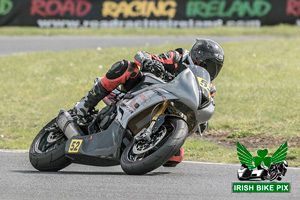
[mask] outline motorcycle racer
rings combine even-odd
[[[119,61],[112,65],[112,66],[101,80],[102,81],[97,81],[90,91],[75,105],[74,110],[76,114],[79,118],[84,118],[90,110],[91,110],[106,96],[114,89],[118,87],[121,83],[126,92],[134,87],[138,83],[142,80],[142,72],[150,72],[157,76],[161,76],[166,71],[170,73],[171,75],[176,76],[185,69],[187,65],[196,65],[205,68],[209,73],[212,81],[217,77],[224,63],[224,52],[220,45],[213,40],[205,39],[196,39],[196,41],[191,47],[190,51],[180,48],[160,54],[153,54],[143,51],[138,52],[134,57],[134,62],[126,60]],[[170,161],[169,166],[174,166],[183,160],[183,149],[181,149]],[[201,129],[206,130],[208,124],[206,123],[202,125]],[[215,90],[214,85],[211,90],[211,96],[214,96]]]

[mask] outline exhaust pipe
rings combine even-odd
[[[58,116],[56,120],[56,122],[60,129],[61,129],[68,139],[69,139],[75,136],[81,136],[85,135],[83,133],[71,116],[66,110],[62,109],[61,109]]]

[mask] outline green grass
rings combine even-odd
[[[182,36],[186,35],[197,36],[205,35],[214,36],[238,36],[242,35],[251,36],[255,35],[258,36],[288,36],[286,37],[295,36],[300,37],[300,28],[296,26],[288,25],[279,25],[275,26],[264,26],[260,28],[248,27],[221,27],[207,28],[195,29],[197,28],[189,29],[176,29],[172,28],[166,29],[160,29],[150,28],[152,29],[139,28],[135,29],[109,28],[93,29],[95,28],[78,29],[56,28],[45,28],[43,29],[35,27],[0,27],[0,35],[13,36],[34,35],[53,36],[62,35],[85,36],[102,36],[107,35],[114,36],[123,35],[121,36],[128,35],[151,36],[155,35],[160,36],[164,35],[165,36],[173,35],[174,36]]]
[[[236,134],[230,135],[234,138],[246,137],[253,134],[275,135],[279,137],[290,138],[299,136],[300,128],[300,109],[299,105],[300,93],[299,75],[300,71],[299,57],[300,53],[300,38],[286,38],[262,41],[240,42],[233,42],[221,44],[225,52],[225,62],[224,67],[219,76],[214,82],[217,88],[217,93],[215,98],[216,106],[216,111],[210,123],[210,130],[236,130]],[[179,46],[165,45],[156,47],[138,48],[118,48],[117,52],[115,48],[110,48],[99,51],[95,49],[58,52],[31,53],[24,55],[17,55],[0,57],[0,135],[0,148],[19,149],[28,149],[33,139],[41,128],[48,122],[57,115],[61,108],[70,109],[92,87],[94,77],[103,76],[113,63],[122,59],[132,60],[137,51],[144,50],[155,53],[161,53]],[[199,140],[187,140],[187,159],[221,162],[236,162],[236,150],[222,147],[218,145]],[[292,166],[300,166],[299,148],[290,148],[287,158],[292,160]],[[191,44],[185,44],[181,47],[189,48]]]
[[[300,72],[300,66],[298,61],[298,57],[300,52],[299,39],[283,39],[279,40],[224,44],[225,52],[225,62],[224,69],[216,81],[217,93],[216,99],[217,105],[217,110],[211,124],[214,129],[236,129],[245,131],[247,130],[255,134],[270,134],[285,137],[298,136],[300,129],[300,108],[298,105],[300,94],[299,76]]]
[[[185,152],[184,159],[185,160],[201,161],[206,162],[234,163],[238,163],[239,161],[237,155],[236,150],[230,149],[225,148],[216,144],[211,143],[204,140],[198,139],[187,139],[183,147]]]
[[[184,160],[189,160],[207,162],[231,163],[236,164],[240,164],[237,154],[236,146],[229,149],[216,144],[211,143],[204,140],[198,139],[187,139],[183,147],[185,152]],[[300,167],[299,154],[300,156],[300,148],[290,148],[287,155],[286,159],[290,166],[296,167]],[[268,149],[268,156],[272,157],[272,156],[279,147],[280,145]],[[257,156],[257,149],[251,149],[246,147],[253,156]]]
[[[228,134],[228,136],[226,137],[231,138],[237,139],[239,138],[243,138],[249,136],[253,134],[251,131],[245,130],[247,131],[239,131]]]

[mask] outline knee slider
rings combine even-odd
[[[114,79],[118,78],[123,75],[126,71],[128,67],[128,61],[124,60],[123,61],[119,61],[112,65],[112,66],[108,71],[106,75],[107,78],[110,79]]]

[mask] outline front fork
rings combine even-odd
[[[161,105],[156,113],[152,119],[152,120],[149,127],[147,128],[145,132],[136,138],[136,140],[139,140],[144,139],[148,141],[151,141],[151,137],[152,133],[158,131],[156,130],[157,128],[155,127],[160,127],[161,124],[160,121],[163,123],[162,119],[159,117],[164,113],[167,108],[169,104],[169,101],[164,101],[162,105]]]

